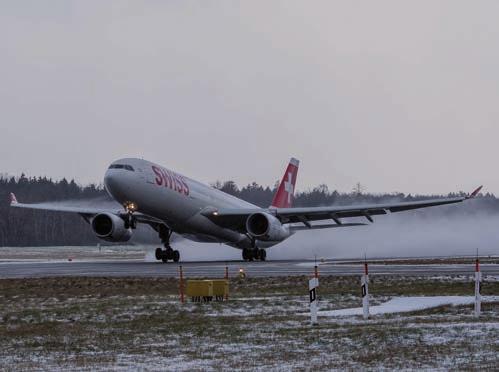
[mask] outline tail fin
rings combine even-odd
[[[14,193],[10,193],[10,203],[11,205],[15,204],[19,203],[18,202]]]
[[[279,208],[290,208],[293,202],[295,186],[297,178],[298,169],[299,163],[299,159],[291,158],[284,175],[275,194],[270,207]]]

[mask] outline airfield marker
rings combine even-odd
[[[309,293],[310,303],[311,323],[312,325],[316,325],[318,323],[317,318],[317,308],[316,289],[319,284],[319,279],[316,277],[314,277],[309,280]]]
[[[315,259],[314,272],[314,276],[313,278],[309,280],[309,290],[310,304],[311,320],[311,324],[314,325],[318,324],[317,317],[317,308],[316,289],[319,285],[319,281],[318,266],[316,262],[316,256]]]
[[[369,281],[368,274],[368,265],[366,261],[364,264],[364,275],[362,275],[361,280],[362,297],[363,313],[363,317],[364,319],[368,319],[369,315],[369,292],[368,285]]]
[[[477,257],[475,265],[475,306],[474,311],[475,313],[475,317],[479,317],[481,312],[481,275],[479,259]]]

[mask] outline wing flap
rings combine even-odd
[[[339,224],[333,223],[335,224],[321,224],[311,225],[310,227],[304,226],[294,225],[290,226],[290,230],[293,231],[303,231],[320,229],[335,228],[347,227],[360,226],[364,226],[367,224],[361,223],[349,223]]]

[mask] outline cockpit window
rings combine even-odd
[[[132,166],[125,164],[113,164],[109,166],[109,169],[124,169],[130,171],[134,171],[134,168]]]

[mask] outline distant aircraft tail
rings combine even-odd
[[[17,198],[16,197],[14,193],[10,193],[10,203],[11,205],[18,204]]]
[[[272,201],[271,207],[276,208],[290,208],[293,202],[295,186],[296,183],[299,164],[299,159],[291,158],[288,165],[286,170]]]

